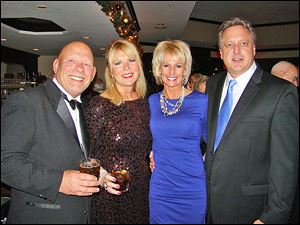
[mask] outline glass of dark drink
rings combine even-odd
[[[80,171],[81,173],[85,173],[93,175],[97,177],[98,179],[100,172],[100,160],[93,158],[89,158],[85,159],[82,159],[80,162]]]
[[[116,179],[116,183],[120,185],[120,188],[117,190],[120,191],[122,193],[128,192],[129,188],[130,177],[129,172],[129,168],[125,160],[116,158],[114,156],[113,161],[113,168],[111,173]]]

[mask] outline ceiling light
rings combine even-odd
[[[34,48],[31,50],[35,51],[39,51],[39,49],[38,48]]]
[[[156,29],[166,29],[167,28],[164,23],[158,23],[153,27]]]
[[[37,8],[40,9],[47,9],[49,7],[46,5],[37,5]]]
[[[84,39],[91,39],[91,37],[89,36],[83,36]]]
[[[17,32],[21,34],[32,35],[42,36],[43,35],[62,35],[66,32],[59,32],[61,31],[57,32],[32,32],[28,31],[18,30]]]
[[[1,41],[7,41],[7,39],[5,38],[1,38]]]

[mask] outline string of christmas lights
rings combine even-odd
[[[125,6],[125,4],[129,4],[125,1],[97,1],[98,4],[102,7],[101,10],[108,16],[110,20],[113,24],[114,28],[121,38],[125,38],[129,41],[138,45],[138,33],[140,29],[135,18],[133,20],[133,15],[131,15],[127,12],[127,8]]]

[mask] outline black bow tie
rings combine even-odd
[[[73,99],[69,101],[68,101],[72,109],[75,110],[77,106],[77,108],[78,108],[80,104],[79,102]]]
[[[63,95],[64,99],[66,99],[69,103],[72,109],[75,110],[77,106],[78,110],[80,106],[81,108],[81,103],[74,99],[70,100],[69,101],[66,95]]]

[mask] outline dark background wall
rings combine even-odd
[[[36,75],[38,72],[38,59],[39,55],[37,55],[22,51],[10,48],[3,46],[1,46],[1,61],[7,63],[11,63],[23,65],[25,69],[26,73],[31,74],[35,73]]]

